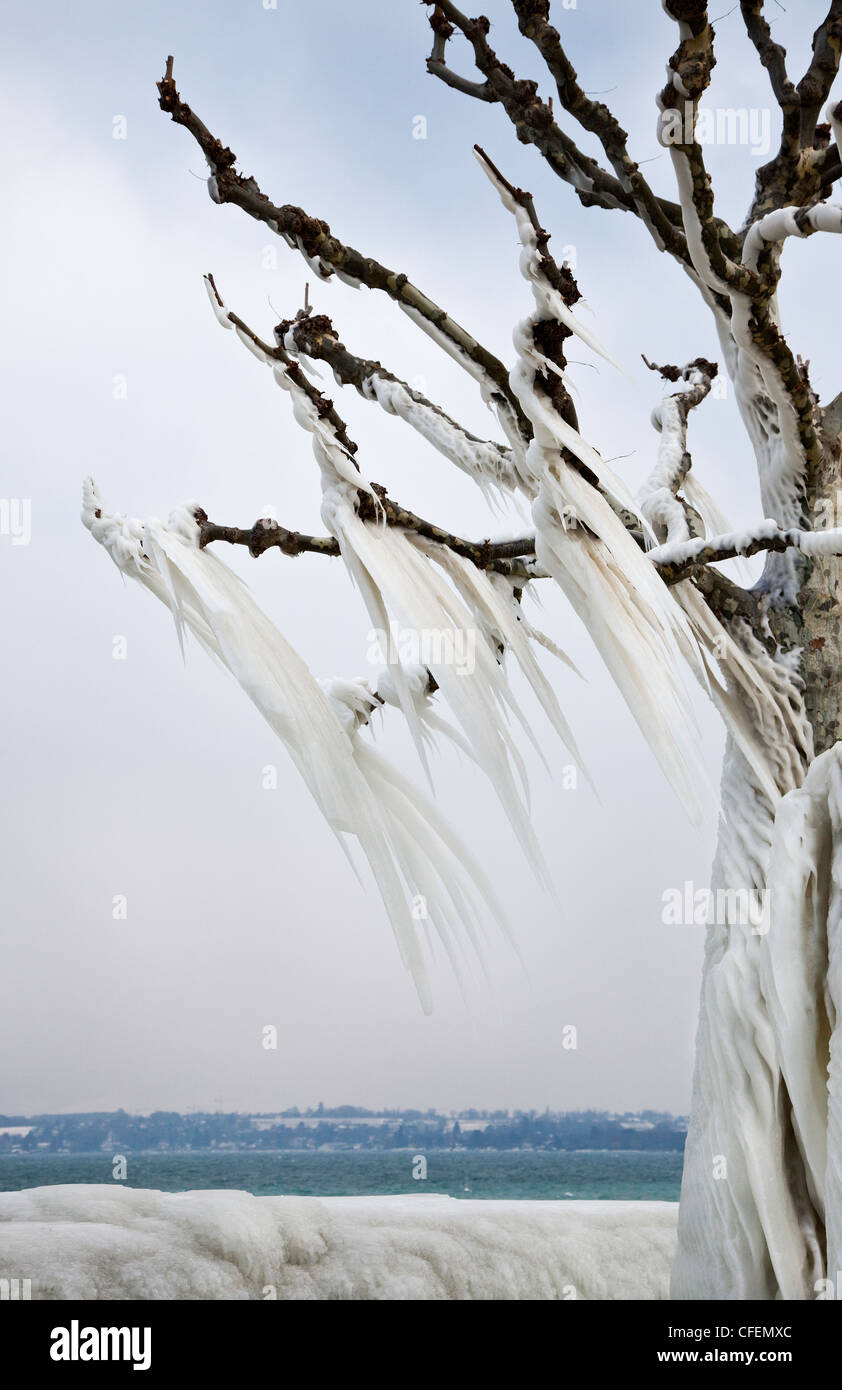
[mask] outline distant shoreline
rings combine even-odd
[[[124,1111],[0,1116],[0,1156],[12,1153],[107,1153],[292,1152],[326,1150],[402,1151],[458,1151],[683,1152],[686,1137],[687,1118],[657,1111],[623,1112],[588,1111],[551,1112],[468,1109],[452,1113],[412,1109],[375,1111],[349,1105],[327,1108],[321,1104],[302,1111],[294,1108],[272,1113],[156,1111],[132,1116]]]
[[[136,1149],[126,1146],[127,1152],[137,1156],[166,1158],[171,1157],[227,1157],[264,1155],[268,1157],[275,1155],[287,1158],[333,1153],[368,1155],[373,1154],[414,1154],[418,1145],[379,1147],[373,1146],[364,1148],[335,1144],[303,1149],[279,1148],[234,1148]],[[682,1149],[608,1148],[538,1148],[526,1146],[506,1148],[475,1146],[470,1147],[460,1146],[427,1147],[431,1154],[521,1154],[552,1155],[564,1153],[607,1155],[625,1154],[680,1153]],[[107,1161],[108,1157],[103,1150],[98,1149],[13,1151],[0,1153],[0,1161],[13,1158],[18,1159],[100,1157]]]

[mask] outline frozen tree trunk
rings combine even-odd
[[[842,852],[838,828],[826,811],[823,783],[814,798],[817,808],[801,816],[797,803],[805,794],[784,786],[776,814],[729,736],[722,777],[722,822],[712,874],[712,890],[746,888],[769,893],[769,931],[757,932],[750,923],[713,921],[707,929],[692,1101],[679,1220],[679,1248],[671,1283],[673,1298],[806,1299],[828,1296],[826,1278],[835,1291],[838,1267],[839,1133],[835,1133],[831,1077],[836,1022],[832,980],[841,967],[832,957],[833,926],[828,884],[835,854]],[[804,708],[812,733],[814,758],[839,755],[842,732],[842,618],[839,556],[800,557],[796,600],[778,612],[772,626],[786,647],[800,647]],[[805,502],[815,528],[835,525],[842,494],[839,444],[832,407],[825,414],[824,449]],[[792,1095],[809,1066],[813,1077],[808,1119],[799,1114]],[[799,897],[791,855],[807,860],[804,892]],[[801,1000],[783,1007],[802,964],[804,976]],[[814,760],[805,776],[808,788],[821,765]],[[801,1007],[806,1025],[800,1037],[795,1016]]]

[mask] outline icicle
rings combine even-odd
[[[367,398],[375,400],[386,411],[404,420],[445,457],[477,483],[488,503],[499,503],[499,494],[518,488],[521,484],[509,450],[494,442],[474,438],[461,429],[442,412],[416,397],[405,384],[375,371],[362,382],[362,392]]]
[[[410,970],[425,1011],[431,1008],[430,988],[419,932],[428,921],[443,941],[454,964],[466,942],[478,947],[480,923],[489,913],[501,927],[506,926],[484,874],[433,805],[379,755],[362,743],[356,733],[377,702],[362,682],[332,682],[325,690],[251,597],[244,583],[216,556],[199,548],[199,528],[190,505],[173,514],[167,527],[155,520],[144,523],[106,513],[92,479],[85,481],[81,519],[122,570],[148,587],[232,674],[283,743],[336,836],[355,835],[369,863],[390,918],[406,966]]]
[[[588,781],[590,777],[583,763],[571,730],[563,715],[552,687],[544,675],[530,646],[528,625],[523,624],[510,588],[504,596],[502,588],[493,582],[494,578],[448,548],[427,544],[420,537],[415,544],[427,553],[446,573],[470,610],[492,652],[501,651],[498,660],[510,655],[516,660],[557,734],[571,754]],[[504,586],[507,582],[504,576],[495,576]],[[574,665],[562,653],[561,658],[570,666]],[[536,743],[539,753],[543,754],[540,744]]]
[[[515,218],[521,246],[520,269],[523,276],[532,286],[539,317],[544,320],[552,319],[561,323],[601,357],[619,370],[619,366],[588,330],[583,326],[564,302],[557,289],[549,283],[544,272],[535,229],[528,212],[492,170],[483,154],[475,146],[474,155],[481,168],[497,191],[504,206]]]
[[[388,634],[392,629],[392,614],[401,628],[429,647],[423,657],[482,769],[491,781],[533,868],[543,881],[548,877],[541,851],[516,787],[511,768],[516,769],[525,790],[526,780],[523,762],[507,726],[506,715],[512,713],[528,728],[509,688],[503,669],[478,631],[475,618],[406,532],[392,527],[375,528],[359,519],[354,491],[324,468],[322,518],[329,532],[338,540],[344,561],[365,602],[373,628]],[[399,659],[387,653],[401,705],[425,767],[427,763],[418,715]]]
[[[495,415],[509,442],[515,468],[525,490],[529,496],[534,490],[534,481],[527,466],[525,445],[511,403],[506,400],[497,384],[482,367],[477,364],[464,349],[438,327],[434,321],[427,318],[413,306],[402,300],[397,305],[406,315],[450,357],[461,366],[479,385],[483,400]]]
[[[564,457],[565,449],[575,455],[625,508],[637,514],[627,490],[571,425],[564,421],[535,383],[535,377],[549,365],[535,345],[533,330],[540,321],[555,320],[590,342],[544,274],[537,234],[530,217],[484,160],[480,162],[506,208],[516,216],[522,247],[521,268],[532,289],[536,310],[515,329],[514,340],[519,360],[510,377],[511,386],[535,431],[526,456],[527,467],[540,484],[532,509],[536,525],[536,560],[561,586],[584,623],[648,741],[691,816],[699,818],[698,788],[706,786],[692,712],[679,676],[681,652],[692,651],[696,643],[687,620],[655,569],[604,498]]]
[[[731,624],[735,636],[717,618],[694,585],[686,580],[675,587],[675,595],[691,622],[697,645],[688,658],[744,757],[752,769],[759,787],[774,806],[783,793],[800,783],[806,751],[812,747],[808,723],[793,707],[793,682],[756,639],[746,623],[738,619]],[[702,652],[702,666],[697,665],[696,654]]]
[[[539,539],[535,549],[540,562],[554,577],[583,623],[663,769],[693,820],[699,817],[698,787],[707,785],[693,736],[693,717],[686,694],[672,672],[672,656],[638,591],[625,582],[625,576],[603,543],[583,529],[565,530],[546,496],[539,498],[534,510]],[[695,645],[691,636],[686,648]]]

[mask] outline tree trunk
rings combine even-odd
[[[804,845],[818,869],[808,886],[812,909],[797,917],[786,900],[783,921],[771,902],[771,931],[764,935],[745,922],[712,922],[707,929],[692,1104],[679,1217],[679,1246],[672,1278],[673,1299],[815,1299],[826,1276],[835,1283],[836,1270],[827,1268],[831,1192],[826,1213],[807,1151],[804,1120],[794,1121],[789,1079],[812,1066],[816,1088],[812,1110],[827,1105],[831,1034],[836,1021],[829,981],[832,965],[829,902],[834,829],[825,814],[816,830],[816,846]],[[800,559],[797,604],[770,614],[772,628],[784,651],[799,648],[804,711],[812,731],[815,759],[842,739],[842,617],[839,556]],[[713,869],[712,888],[768,890],[775,825],[798,790],[780,786],[785,798],[775,809],[756,786],[753,773],[729,737],[722,779],[722,822]],[[838,440],[828,443],[806,502],[817,530],[841,524],[842,484]],[[788,952],[810,964],[805,1037],[793,1037],[797,1023],[781,1005],[774,977],[790,970]],[[832,1107],[822,1121],[822,1166],[834,1175]],[[791,934],[780,960],[781,940],[774,933]],[[793,1061],[794,1045],[804,1054]]]

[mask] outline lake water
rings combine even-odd
[[[309,1196],[380,1195],[415,1191],[447,1194],[456,1198],[519,1199],[678,1200],[684,1155],[674,1152],[596,1151],[430,1151],[426,1156],[427,1180],[413,1179],[413,1162],[418,1150],[361,1151],[178,1153],[128,1154],[126,1185],[168,1191],[199,1189],[241,1189],[257,1195],[305,1195]],[[112,1182],[112,1156],[103,1154],[0,1154],[0,1190],[8,1191],[44,1185]]]

